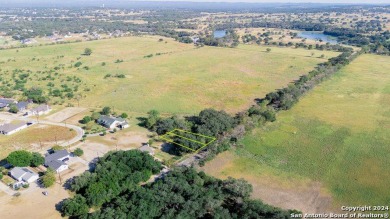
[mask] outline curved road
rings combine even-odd
[[[41,120],[40,119],[39,124],[45,124],[49,125],[60,126],[70,128],[76,131],[77,135],[73,138],[67,141],[60,144],[58,145],[62,146],[66,146],[71,145],[81,140],[83,135],[84,135],[84,131],[81,127],[74,125],[61,123],[51,122],[43,120]],[[36,121],[33,122],[36,123]]]
[[[60,146],[66,146],[71,145],[81,140],[83,135],[84,135],[84,131],[81,127],[74,125],[56,122],[52,122],[41,119],[38,122],[37,119],[36,119],[28,117],[18,116],[14,114],[4,113],[0,113],[0,119],[12,121],[13,120],[18,120],[28,122],[35,124],[39,123],[40,124],[44,124],[58,126],[64,127],[71,128],[76,131],[77,135],[73,138],[60,144]]]

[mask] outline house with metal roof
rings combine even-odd
[[[6,135],[10,135],[15,133],[28,127],[28,124],[24,122],[19,122],[21,123],[12,123],[4,124],[0,126],[0,133]]]
[[[16,104],[17,102],[16,100],[4,98],[0,98],[0,108],[8,107],[10,104]]]
[[[22,102],[18,102],[16,105],[17,108],[19,112],[21,111],[25,111],[28,107],[28,105],[32,102],[20,101]]]
[[[145,144],[139,148],[137,149],[143,152],[149,153],[150,155],[154,155],[154,149],[152,147],[151,148],[149,144]]]
[[[9,171],[9,175],[13,178],[19,182],[22,182],[31,183],[35,181],[39,178],[39,175],[31,170],[25,167],[16,167]]]
[[[128,122],[124,119],[119,117],[115,117],[103,115],[102,114],[96,122],[103,126],[107,128],[112,129],[116,128],[123,129],[129,127],[129,126]]]
[[[70,157],[70,153],[68,151],[64,150],[60,150],[46,156],[45,159],[45,166],[52,169],[58,173],[63,171],[69,168],[67,161],[68,161]]]
[[[30,115],[41,115],[49,113],[51,111],[51,107],[50,106],[46,104],[41,104],[43,105],[40,105],[30,110],[27,114]]]

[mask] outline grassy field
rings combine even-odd
[[[341,205],[382,205],[390,202],[390,191],[388,187],[390,180],[390,74],[390,57],[367,55],[362,55],[348,66],[343,69],[329,80],[321,84],[299,102],[292,110],[280,113],[276,122],[247,135],[242,141],[244,148],[236,151],[237,155],[232,161],[233,165],[222,167],[217,171],[211,166],[206,166],[206,170],[218,176],[253,177],[255,169],[259,170],[257,182],[263,182],[267,174],[277,178],[271,182],[281,187],[292,180],[281,176],[295,176],[295,180],[303,179],[321,183],[331,195],[333,200],[332,209],[339,209]]]
[[[11,152],[15,150],[23,150],[21,149],[32,151],[42,151],[47,149],[55,145],[57,140],[58,143],[71,139],[76,136],[76,132],[65,127],[57,126],[52,126],[40,124],[36,124],[32,126],[9,136],[0,135],[0,159],[4,158]]]
[[[323,62],[328,58],[338,54],[334,52],[314,51],[315,56],[310,55],[313,51],[300,49],[282,48],[273,48],[270,53],[265,52],[266,47],[242,45],[235,49],[210,47],[196,48],[192,45],[178,43],[168,38],[158,43],[158,37],[130,37],[123,38],[58,45],[0,51],[0,61],[2,65],[4,81],[10,81],[13,69],[31,70],[26,87],[37,86],[49,90],[48,82],[52,82],[51,89],[65,90],[61,85],[65,84],[75,93],[73,98],[51,98],[65,105],[70,102],[77,106],[77,102],[74,98],[81,95],[80,106],[92,108],[106,106],[111,106],[114,110],[144,113],[152,109],[156,109],[162,112],[193,114],[207,107],[212,107],[226,110],[230,112],[236,112],[245,108],[252,104],[255,98],[263,97],[266,93],[283,86],[314,68],[316,64]],[[93,52],[91,56],[81,55],[86,47],[92,48]],[[116,75],[124,74],[125,78],[108,77],[104,78],[106,74]],[[79,68],[73,66],[76,62],[83,63]],[[53,73],[39,73],[50,69]],[[321,54],[325,55],[324,59],[318,58]],[[149,58],[143,57],[151,54],[154,56]],[[80,78],[82,82],[77,82],[76,78]],[[124,62],[115,63],[118,59]],[[83,68],[88,65],[89,71]]]

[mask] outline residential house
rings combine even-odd
[[[60,150],[46,156],[45,159],[45,166],[52,169],[58,173],[63,171],[69,168],[67,162],[68,161],[70,157],[70,153],[68,151],[64,150]]]
[[[50,106],[45,104],[41,104],[43,105],[40,105],[32,109],[28,112],[28,115],[43,115],[49,113],[51,110]]]
[[[24,122],[20,122],[22,123],[17,123],[15,124],[11,123],[5,124],[0,126],[0,133],[6,135],[10,135],[15,133],[19,131],[28,127],[28,124]]]
[[[4,98],[0,98],[0,108],[8,107],[10,104],[16,104],[17,102],[16,100]]]
[[[20,101],[22,102],[18,102],[16,105],[17,108],[19,112],[27,110],[28,106],[31,102],[30,101],[24,102],[26,101]]]
[[[121,129],[128,128],[129,126],[128,122],[124,119],[119,117],[115,117],[103,115],[101,115],[97,121],[99,124],[107,128],[112,129],[117,128]]]
[[[39,175],[25,167],[16,167],[9,171],[9,175],[13,178],[19,182],[31,183],[35,181],[39,178]]]
[[[154,150],[153,148],[148,145],[150,144],[144,144],[144,145],[137,149],[141,150],[140,151],[149,153],[150,155],[154,155]]]

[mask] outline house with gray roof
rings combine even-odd
[[[154,150],[153,148],[148,145],[150,144],[145,144],[139,148],[138,149],[143,152],[149,153],[150,155],[154,155]]]
[[[68,161],[70,157],[70,153],[68,151],[64,150],[60,150],[46,156],[45,159],[45,166],[52,169],[58,173],[63,171],[69,168],[67,162]]]
[[[0,133],[6,135],[10,135],[15,133],[28,127],[28,124],[24,122],[19,122],[21,123],[12,123],[4,124],[0,126]]]
[[[102,114],[96,122],[103,126],[107,128],[112,129],[116,128],[123,129],[129,127],[129,126],[128,122],[124,119],[119,117],[115,117],[103,115]]]
[[[31,170],[25,167],[16,167],[9,171],[9,175],[13,178],[19,182],[22,182],[31,183],[35,181],[39,178],[39,175]]]
[[[8,107],[10,104],[16,104],[17,102],[16,100],[4,98],[0,98],[0,108]]]
[[[17,108],[19,112],[22,111],[26,110],[27,109],[29,104],[30,104],[30,102],[22,101],[20,103],[19,101],[16,105]]]
[[[41,115],[49,113],[51,111],[51,107],[50,106],[46,104],[41,104],[43,105],[40,105],[30,110],[27,114],[30,115]]]

